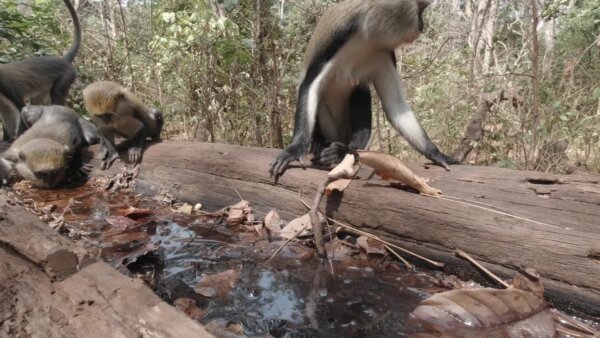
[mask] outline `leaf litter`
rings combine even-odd
[[[479,336],[490,333],[505,337],[516,337],[527,329],[541,337],[557,328],[560,336],[586,337],[597,333],[598,323],[574,318],[549,309],[540,295],[541,283],[515,278],[509,289],[503,290],[488,288],[425,268],[408,269],[396,259],[396,249],[374,235],[338,224],[336,228],[322,220],[329,234],[326,245],[334,272],[315,255],[310,214],[287,221],[273,209],[265,215],[257,214],[249,201],[242,200],[218,211],[204,211],[199,203],[192,204],[178,203],[167,191],[148,197],[132,193],[131,174],[122,174],[115,179],[93,180],[76,189],[40,190],[24,185],[15,187],[17,201],[51,225],[57,226],[59,232],[81,242],[88,250],[127,274],[144,279],[158,295],[190,317],[202,323],[215,335],[236,337],[257,336],[391,336],[404,335],[417,337],[433,333],[442,337]],[[267,267],[262,263],[272,260]]]

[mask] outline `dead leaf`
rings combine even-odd
[[[183,297],[177,299],[173,303],[177,309],[185,313],[189,317],[195,320],[200,321],[205,317],[206,311],[196,306],[195,300],[188,298]]]
[[[348,178],[352,177],[355,173],[355,158],[354,154],[347,154],[342,161],[328,173],[328,178],[342,178],[340,177]]]
[[[555,331],[555,326],[552,316],[543,299],[532,293],[514,288],[500,290],[496,289],[482,288],[483,289],[455,290],[435,294],[421,302],[410,314],[406,324],[415,332],[411,337],[540,337],[554,337]]]
[[[227,213],[226,224],[232,226],[241,224],[247,220],[249,215],[252,219],[249,221],[253,221],[253,213],[252,209],[250,206],[250,202],[246,201],[247,200],[243,200],[230,207]]]
[[[418,191],[423,195],[437,197],[442,194],[441,190],[432,187],[428,185],[425,179],[414,174],[402,161],[395,157],[387,154],[368,151],[359,151],[360,162],[374,169],[377,174],[384,180],[394,179],[399,181]]]
[[[218,318],[210,321],[204,325],[205,329],[216,337],[225,338],[243,338],[247,337],[243,334],[242,326],[238,323],[232,322],[222,318]]]
[[[325,248],[329,259],[336,261],[343,261],[351,259],[352,249],[346,245],[340,240],[336,238],[332,241],[325,243]]]
[[[139,224],[139,223],[130,218],[123,216],[110,216],[105,218],[105,220],[115,228],[121,230],[125,230],[132,229],[140,225]]]
[[[281,232],[281,230],[286,223],[280,217],[276,210],[272,209],[265,217],[264,222],[264,226],[272,233],[277,233]]]
[[[148,209],[140,209],[133,207],[130,206],[129,208],[116,211],[116,215],[127,217],[131,219],[138,219],[148,217],[152,215],[153,213],[154,212]]]
[[[372,238],[365,236],[358,236],[356,244],[368,254],[385,255],[386,251],[384,244]]]
[[[311,219],[310,221],[310,216],[308,213],[291,221],[281,229],[278,235],[283,238],[287,239],[291,239],[299,236],[306,235],[312,230]]]
[[[206,297],[212,297],[217,296],[221,297],[226,296],[229,292],[235,285],[239,277],[239,273],[235,270],[231,269],[223,272],[211,275],[204,276],[193,290]]]
[[[190,204],[186,203],[185,203],[176,210],[177,213],[185,214],[186,215],[190,215],[192,214],[193,208]]]
[[[353,180],[349,179],[341,178],[343,179],[338,179],[328,184],[325,190],[325,194],[326,196],[330,196],[333,192],[337,190],[337,191],[342,192],[346,190],[349,185],[352,181]]]

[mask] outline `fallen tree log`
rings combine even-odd
[[[564,307],[570,306],[593,315],[600,315],[600,177],[587,174],[560,176],[487,167],[453,166],[449,173],[438,167],[425,168],[417,164],[408,164],[415,174],[433,179],[431,185],[442,190],[448,199],[430,198],[390,186],[388,181],[356,179],[343,194],[329,197],[326,203],[326,213],[337,220],[359,227],[425,256],[447,263],[447,269],[464,277],[474,278],[482,276],[452,253],[457,247],[482,262],[484,266],[505,278],[511,278],[518,268],[533,267],[542,275],[548,299]],[[251,202],[257,212],[266,212],[273,207],[289,219],[308,212],[299,199],[311,201],[319,184],[326,176],[327,172],[313,169],[289,169],[276,185],[268,176],[267,167],[279,150],[190,142],[164,142],[149,147],[145,152],[138,179],[145,187],[168,190],[183,200],[202,203],[207,209],[224,207],[239,201],[238,193]],[[111,170],[118,170],[118,164]]]
[[[103,262],[96,262],[86,254],[84,249],[60,235],[22,207],[14,204],[4,190],[0,193],[0,336],[5,337],[130,337],[145,336],[168,337],[213,337],[198,323],[163,301],[140,279],[127,277]]]

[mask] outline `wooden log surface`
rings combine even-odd
[[[96,262],[85,254],[85,250],[57,233],[24,208],[15,204],[5,191],[0,191],[0,337],[186,337],[213,337],[200,324],[161,300],[141,279],[127,277],[103,262]]]
[[[418,175],[433,179],[431,185],[442,190],[445,196],[463,199],[454,201],[425,197],[394,187],[378,178],[355,180],[342,196],[331,196],[325,203],[327,214],[338,220],[369,231],[423,255],[446,263],[449,272],[460,272],[462,277],[474,278],[482,274],[452,254],[456,248],[462,249],[504,278],[511,278],[518,268],[534,268],[542,275],[548,299],[563,306],[570,306],[594,315],[600,315],[600,177],[587,174],[561,176],[488,167],[455,166],[448,172],[436,166],[428,167],[414,163],[408,165]],[[319,183],[326,177],[326,172],[313,169],[289,169],[276,185],[267,173],[268,164],[280,150],[191,142],[163,142],[149,147],[145,152],[138,179],[149,187],[168,190],[183,200],[202,203],[206,209],[214,209],[233,204],[239,200],[236,190],[260,213],[275,208],[288,220],[308,212],[300,201],[300,196],[310,204]],[[371,169],[362,169],[361,176],[367,176]],[[121,166],[117,163],[111,170],[116,171]],[[101,175],[108,172],[95,171]]]

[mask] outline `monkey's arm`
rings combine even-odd
[[[0,113],[2,117],[3,127],[3,136],[4,140],[12,140],[21,134],[26,129],[22,121],[21,114],[18,108],[10,99],[5,96],[0,92]]]
[[[389,120],[397,131],[417,150],[427,158],[439,165],[449,170],[449,164],[457,163],[455,160],[439,151],[437,147],[430,139],[415,117],[413,112],[406,100],[404,96],[402,81],[393,63],[392,58],[387,58],[379,70],[375,75],[373,83],[382,103],[383,108]]]
[[[84,138],[87,144],[88,145],[92,145],[102,143],[102,136],[99,132],[95,125],[91,122],[81,117],[80,117],[78,121],[82,129]]]
[[[308,151],[317,117],[318,107],[320,99],[322,83],[329,73],[330,67],[330,63],[322,67],[310,66],[306,75],[300,86],[298,96],[295,115],[295,125],[292,143],[285,148],[270,164],[270,175],[276,178],[280,177],[291,162],[297,160]]]

